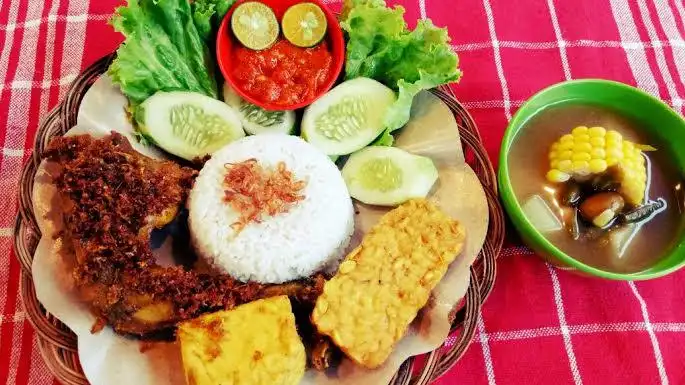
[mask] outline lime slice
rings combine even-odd
[[[256,50],[264,49],[269,47],[277,40],[279,33],[279,26],[273,10],[266,5],[260,2],[250,1],[242,4],[237,7],[234,12],[231,19],[231,27],[233,32],[236,37],[245,47]]]
[[[306,2],[294,5],[287,9],[282,20],[282,27],[285,38],[293,44],[300,47],[310,47],[315,45],[323,39],[326,33],[327,27],[327,23],[326,16],[321,8],[314,3]]]

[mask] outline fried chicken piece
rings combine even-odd
[[[108,323],[119,333],[146,336],[174,327],[178,322],[196,317],[202,313],[231,308],[256,299],[278,295],[285,292],[306,301],[314,301],[323,287],[323,278],[303,281],[281,289],[251,282],[245,283],[236,280],[227,275],[214,275],[187,270],[182,267],[163,267],[158,265],[150,247],[151,230],[168,225],[176,216],[184,204],[198,171],[167,161],[159,161],[148,158],[136,152],[122,135],[113,133],[102,139],[95,139],[87,135],[57,138],[52,140],[45,153],[46,158],[61,165],[61,170],[54,180],[61,196],[66,239],[71,241],[76,255],[75,282],[84,300],[88,302],[97,316]]]

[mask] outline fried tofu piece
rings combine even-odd
[[[409,201],[386,214],[379,221],[365,236],[360,246],[350,253],[341,264],[335,276],[325,284],[323,294],[318,298],[311,317],[319,332],[329,336],[353,361],[367,368],[375,368],[383,364],[391,353],[394,346],[403,336],[420,309],[426,305],[431,292],[446,273],[449,265],[462,250],[465,240],[465,230],[461,224],[449,217],[428,201],[421,199]]]
[[[295,319],[287,296],[278,296],[241,305],[231,310],[213,313],[179,324],[177,337],[180,344],[184,369],[188,385],[282,385],[299,384],[304,374],[306,362],[306,353],[296,329]]]

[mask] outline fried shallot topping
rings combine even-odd
[[[296,180],[293,173],[287,169],[284,162],[279,162],[275,169],[262,167],[255,158],[238,163],[225,164],[226,172],[224,179],[225,195],[224,199],[240,216],[239,220],[230,226],[238,233],[250,222],[261,222],[264,214],[271,216],[288,212],[294,204],[304,199],[303,191],[306,186],[306,181]]]

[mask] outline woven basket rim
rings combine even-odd
[[[49,369],[58,380],[67,385],[88,384],[79,363],[77,351],[77,339],[69,329],[53,316],[47,313],[36,298],[31,275],[31,263],[40,235],[35,219],[32,201],[33,178],[42,158],[43,150],[52,137],[62,135],[75,124],[81,100],[94,81],[105,72],[116,54],[112,53],[103,57],[87,68],[76,78],[62,100],[42,121],[36,135],[32,156],[23,167],[19,191],[19,210],[14,231],[14,252],[22,266],[21,277],[21,294],[28,320],[35,328],[41,353]],[[496,272],[496,259],[502,247],[504,236],[504,215],[498,197],[496,177],[493,166],[482,143],[475,121],[454,95],[450,87],[445,86],[430,91],[445,103],[453,113],[458,125],[465,154],[471,166],[481,182],[487,198],[490,218],[487,235],[483,248],[471,269],[471,281],[461,308],[455,309],[452,332],[459,332],[456,343],[448,347],[443,346],[426,355],[422,367],[415,367],[414,356],[405,361],[391,381],[390,385],[426,385],[450,369],[466,351],[473,337],[482,304],[488,296],[494,284]]]

